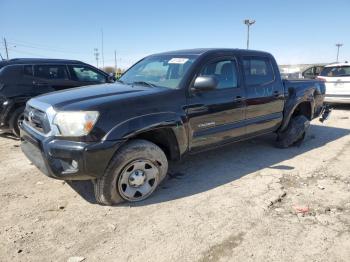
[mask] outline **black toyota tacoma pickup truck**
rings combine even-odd
[[[277,64],[273,56],[265,52],[234,49],[195,49],[162,53],[149,56],[141,60],[124,73],[117,83],[86,87],[50,93],[29,100],[25,109],[25,118],[21,128],[21,147],[26,156],[47,176],[65,180],[93,180],[96,202],[106,205],[116,204],[124,200],[137,201],[148,198],[166,176],[169,160],[180,160],[184,155],[194,153],[225,144],[273,132],[277,134],[277,144],[281,147],[288,147],[302,141],[310,121],[318,116],[324,111],[323,102],[325,91],[324,83],[312,80],[294,81],[282,81]]]

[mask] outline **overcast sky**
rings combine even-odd
[[[245,18],[255,19],[256,23],[251,27],[251,49],[263,50],[273,53],[280,64],[299,63],[333,62],[336,58],[336,49],[335,44],[339,42],[344,44],[340,51],[340,60],[350,60],[350,18],[350,0],[309,1],[253,0],[248,1],[218,0],[181,0],[113,1],[61,0],[57,1],[41,0],[32,1],[0,0],[1,19],[0,26],[0,35],[8,40],[10,58],[19,57],[42,57],[76,59],[96,65],[93,48],[99,48],[101,66],[101,28],[104,34],[104,55],[105,65],[114,65],[114,50],[116,50],[118,65],[124,68],[146,55],[163,51],[202,47],[221,47],[246,48],[246,26],[242,23]],[[0,54],[5,55],[4,45],[0,41]]]

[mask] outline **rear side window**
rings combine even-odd
[[[246,84],[249,86],[259,85],[263,85],[268,83],[274,81],[274,74],[271,62],[269,58],[261,57],[245,57],[243,60],[244,72]]]
[[[106,76],[99,72],[89,67],[85,66],[70,66],[71,69],[70,69],[72,76],[73,79],[77,81],[86,82],[101,83],[105,83],[106,81]]]
[[[322,70],[320,74],[321,76],[330,77],[335,77],[350,76],[350,66],[335,66],[333,67],[326,67]]]
[[[35,66],[35,77],[52,80],[67,80],[69,79],[67,69],[65,65],[39,65]]]
[[[23,75],[26,76],[33,76],[33,69],[32,65],[25,65],[23,68]]]

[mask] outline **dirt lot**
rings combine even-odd
[[[0,136],[0,261],[66,261],[71,257],[81,257],[75,260],[96,261],[350,261],[350,107],[342,107],[334,110],[330,120],[324,126],[315,120],[303,146],[283,150],[274,148],[273,143],[274,139],[271,135],[243,142],[187,158],[185,162],[172,164],[169,177],[152,197],[142,203],[112,207],[105,207],[94,204],[89,183],[73,185],[47,178],[25,159],[20,150],[19,141]]]

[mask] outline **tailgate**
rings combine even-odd
[[[329,95],[350,95],[350,77],[348,76],[346,77],[329,77],[325,78],[326,82],[326,94]]]

